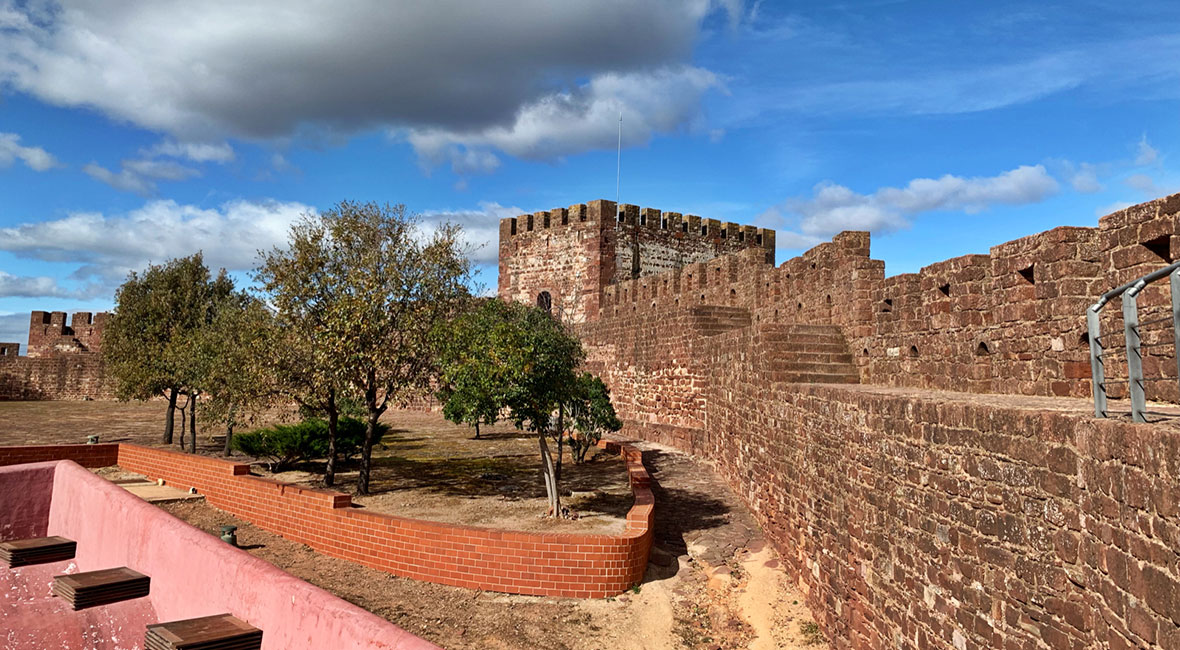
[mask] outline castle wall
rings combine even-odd
[[[607,259],[612,247],[603,238],[604,226],[612,221],[613,204],[600,201],[500,220],[498,294],[501,298],[536,305],[539,293],[550,293],[554,312],[575,323],[597,316],[601,289],[610,279],[609,272],[604,276],[604,269],[613,269],[613,260]]]
[[[603,288],[600,320],[637,317],[691,305],[739,306],[750,310],[751,321],[837,325],[845,335],[865,383],[993,393],[1086,397],[1090,395],[1088,342],[1084,311],[1104,292],[1180,258],[1180,194],[1125,209],[1101,219],[1098,228],[1063,227],[992,247],[989,255],[969,255],[930,265],[915,273],[884,277],[884,264],[869,257],[869,233],[846,232],[776,267],[769,265],[756,248],[654,275],[619,281]],[[1146,377],[1176,379],[1176,364],[1168,322],[1144,326],[1144,368]],[[1171,306],[1167,281],[1150,284],[1137,301],[1142,322],[1168,315]],[[1123,345],[1121,305],[1117,298],[1102,311],[1103,335],[1108,349]],[[1108,382],[1111,397],[1126,396],[1124,358],[1115,350],[1107,360],[1107,376],[1124,380]],[[1177,402],[1180,398],[1177,382],[1154,380],[1146,385],[1148,399]]]
[[[1180,430],[1090,418],[1083,407],[1067,414],[1048,397],[983,401],[963,395],[859,386],[805,385],[767,381],[768,366],[775,353],[756,326],[720,335],[714,342],[706,398],[706,424],[690,451],[711,461],[749,505],[800,584],[807,602],[834,648],[1180,648],[1180,578],[1174,549],[1180,540]]]
[[[0,343],[0,400],[65,400],[114,399],[114,382],[105,374],[101,351],[102,335],[109,313],[75,312],[67,323],[66,313],[35,311],[31,312],[27,356],[19,356],[19,345],[12,343]]]
[[[63,353],[96,352],[100,350],[102,333],[108,314],[104,312],[93,314],[89,312],[77,312],[72,315],[67,325],[66,312],[51,312],[35,311],[31,313],[27,353],[31,358]]]
[[[756,250],[765,263],[774,264],[774,231],[667,212],[625,204],[616,209],[615,202],[599,200],[593,202],[501,220],[498,295],[503,298],[536,305],[541,292],[549,293],[554,310],[565,322],[580,323],[598,319],[603,289],[621,280],[656,274],[737,251]]]
[[[1173,550],[1180,541],[1180,432],[1173,427],[1088,418],[1089,366],[1084,312],[1102,292],[1161,267],[1179,256],[1180,198],[1177,194],[1103,217],[1096,228],[1059,228],[925,267],[920,272],[886,277],[884,263],[870,258],[868,233],[845,233],[775,268],[751,249],[604,287],[599,317],[578,327],[591,369],[603,376],[630,435],[671,445],[711,460],[756,515],[796,576],[825,633],[836,648],[1180,648],[1180,575]],[[787,383],[777,371],[786,355],[776,324],[832,325],[845,335],[865,387]],[[1175,378],[1175,359],[1170,344],[1143,349],[1146,376]],[[1138,299],[1143,321],[1163,315],[1170,305],[1166,281],[1150,286]],[[1122,346],[1121,308],[1117,299],[1103,311],[1103,335],[1109,348]],[[1179,401],[1174,381],[1148,382],[1148,399]],[[1170,340],[1168,323],[1144,329],[1147,344]],[[1108,376],[1127,376],[1114,357],[1107,362]]]
[[[101,400],[114,399],[114,381],[106,375],[101,355],[93,353],[79,353],[42,357],[14,356],[0,356],[0,401],[9,400]]]

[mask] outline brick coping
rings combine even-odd
[[[634,499],[622,534],[541,533],[451,524],[366,511],[353,505],[349,494],[324,489],[304,487],[250,474],[249,464],[126,443],[0,447],[0,465],[67,459],[91,468],[114,464],[183,489],[195,488],[211,505],[295,542],[303,543],[324,554],[345,559],[405,577],[451,585],[517,594],[575,597],[605,597],[619,594],[642,580],[651,546],[654,499],[640,449],[622,442],[602,440],[599,447],[624,456]]]

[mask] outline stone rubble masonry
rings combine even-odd
[[[411,519],[354,508],[349,495],[328,490],[307,488],[251,475],[247,464],[130,444],[113,444],[0,447],[0,466],[68,459],[88,468],[115,465],[184,490],[195,488],[211,505],[293,541],[307,545],[322,553],[409,578],[469,588],[530,595],[593,598],[615,596],[643,580],[651,544],[654,501],[639,449],[612,441],[601,441],[598,446],[624,456],[635,501],[627,516],[624,532],[615,535],[551,534],[481,528]]]
[[[72,315],[67,326],[66,313],[35,311],[31,313],[26,357],[20,356],[18,343],[0,343],[0,400],[77,400],[114,398],[114,384],[105,373],[101,350],[102,333],[109,315],[108,313],[77,312]]]
[[[612,201],[599,201],[561,211],[561,217],[502,219],[500,247],[500,298],[534,303],[540,291],[550,291],[564,318],[588,331],[627,327],[652,315],[657,322],[678,320],[676,313],[693,305],[734,307],[747,311],[749,321],[838,326],[847,341],[863,383],[994,393],[1087,397],[1091,391],[1085,311],[1104,292],[1180,258],[1180,193],[1102,216],[1097,228],[1062,227],[992,247],[989,255],[968,255],[926,266],[919,272],[886,277],[884,263],[870,258],[868,232],[844,232],[775,268],[772,249],[755,246],[727,253],[733,238],[708,240],[722,255],[702,262],[703,242],[694,239],[695,254],[662,255],[635,278],[620,270],[618,238],[630,224],[601,224],[616,212]],[[1176,379],[1177,365],[1171,345],[1144,347],[1144,370],[1147,377]],[[1171,306],[1167,281],[1151,284],[1138,298],[1142,321],[1168,315]],[[1103,311],[1103,338],[1108,348],[1119,348],[1123,340],[1120,301],[1116,300]],[[1116,350],[1107,361],[1110,396],[1125,397],[1125,366]],[[1177,381],[1152,380],[1146,386],[1148,400],[1180,402]],[[1144,343],[1171,342],[1169,323],[1157,323],[1144,328]],[[772,230],[745,237],[745,244],[773,241]],[[685,235],[670,229],[656,229],[655,236]],[[656,220],[654,214],[638,230],[645,234]],[[662,223],[675,223],[674,213],[663,213]],[[657,252],[641,252],[643,260],[657,259]]]
[[[1051,405],[1091,394],[1084,311],[1101,293],[1180,258],[1180,194],[1108,214],[1095,228],[1064,227],[992,247],[988,255],[969,255],[927,266],[917,273],[885,277],[884,263],[870,258],[868,233],[848,231],[775,268],[758,250],[747,250],[632,279],[599,278],[600,293],[586,298],[597,307],[572,320],[587,349],[587,367],[605,379],[629,436],[661,442],[710,460],[753,512],[785,559],[833,648],[1002,649],[1067,648],[1180,648],[1180,429],[1087,417],[1074,400],[1071,413]],[[799,381],[790,371],[802,351],[840,364],[851,356],[861,386]],[[591,268],[546,275],[542,259],[532,259],[528,272],[501,286],[501,298],[532,301],[538,287]],[[1144,349],[1146,376],[1176,379],[1176,363],[1170,345]],[[1170,305],[1166,281],[1150,286],[1138,300],[1144,321],[1165,314]],[[1121,310],[1117,299],[1103,313],[1103,335],[1110,349],[1122,342]],[[1148,383],[1148,399],[1179,402],[1175,380]],[[1166,323],[1144,334],[1148,343],[1170,339]],[[522,267],[502,245],[501,270]],[[1107,372],[1125,377],[1114,358]]]
[[[597,319],[603,289],[622,278],[644,277],[741,250],[755,250],[766,263],[773,264],[775,239],[774,230],[741,225],[625,204],[618,209],[613,201],[599,200],[501,220],[499,243],[499,296],[535,305],[540,293],[549,292],[555,312],[574,323]]]

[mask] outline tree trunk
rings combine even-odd
[[[477,420],[474,425],[475,429],[475,439],[480,439],[480,424],[478,420]]]
[[[190,424],[189,428],[190,432],[190,453],[196,453],[197,421],[196,415],[198,395],[195,391],[190,394],[190,407],[189,412]]]
[[[233,431],[235,423],[235,408],[231,405],[228,411],[227,420],[226,433],[223,451],[223,456],[230,457],[232,450],[232,443]]]
[[[543,431],[538,433],[538,438],[542,459],[542,471],[549,503],[549,515],[556,517],[560,517],[560,498],[554,476],[554,467],[552,458],[546,441],[547,433]]]
[[[164,431],[162,439],[163,444],[169,445],[173,444],[174,418],[178,393],[177,389],[169,389],[168,404],[166,414],[166,418]]]
[[[554,478],[555,484],[559,484],[561,480],[563,452],[564,426],[564,405],[559,405],[557,421],[557,449]]]
[[[326,409],[328,417],[328,455],[324,479],[324,484],[329,487],[334,485],[337,459],[337,431],[339,414],[334,397],[334,392],[329,395]]]
[[[370,486],[371,456],[377,423],[382,411],[377,405],[377,392],[375,384],[375,377],[370,372],[369,381],[369,387],[366,391],[365,400],[368,413],[365,435],[362,448],[361,462],[357,486],[357,495],[368,495]]]
[[[179,443],[181,451],[185,451],[186,428],[187,420],[186,413],[188,404],[187,401],[185,407],[180,408],[180,417],[181,429],[179,437]]]
[[[377,423],[380,416],[380,412],[371,411],[367,420],[364,442],[363,441],[361,464],[358,477],[357,494],[362,495],[368,495],[370,487],[371,457]]]

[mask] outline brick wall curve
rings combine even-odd
[[[624,443],[602,440],[600,447],[624,456],[634,499],[623,533],[615,535],[527,532],[474,527],[420,520],[372,512],[353,507],[350,495],[328,490],[308,488],[251,475],[247,464],[124,443],[116,444],[0,447],[0,465],[68,459],[90,468],[114,464],[182,489],[195,488],[211,505],[283,537],[307,545],[321,553],[413,579],[462,587],[517,594],[568,597],[599,598],[620,594],[643,579],[651,544],[654,503],[649,476],[643,465],[641,451]]]

